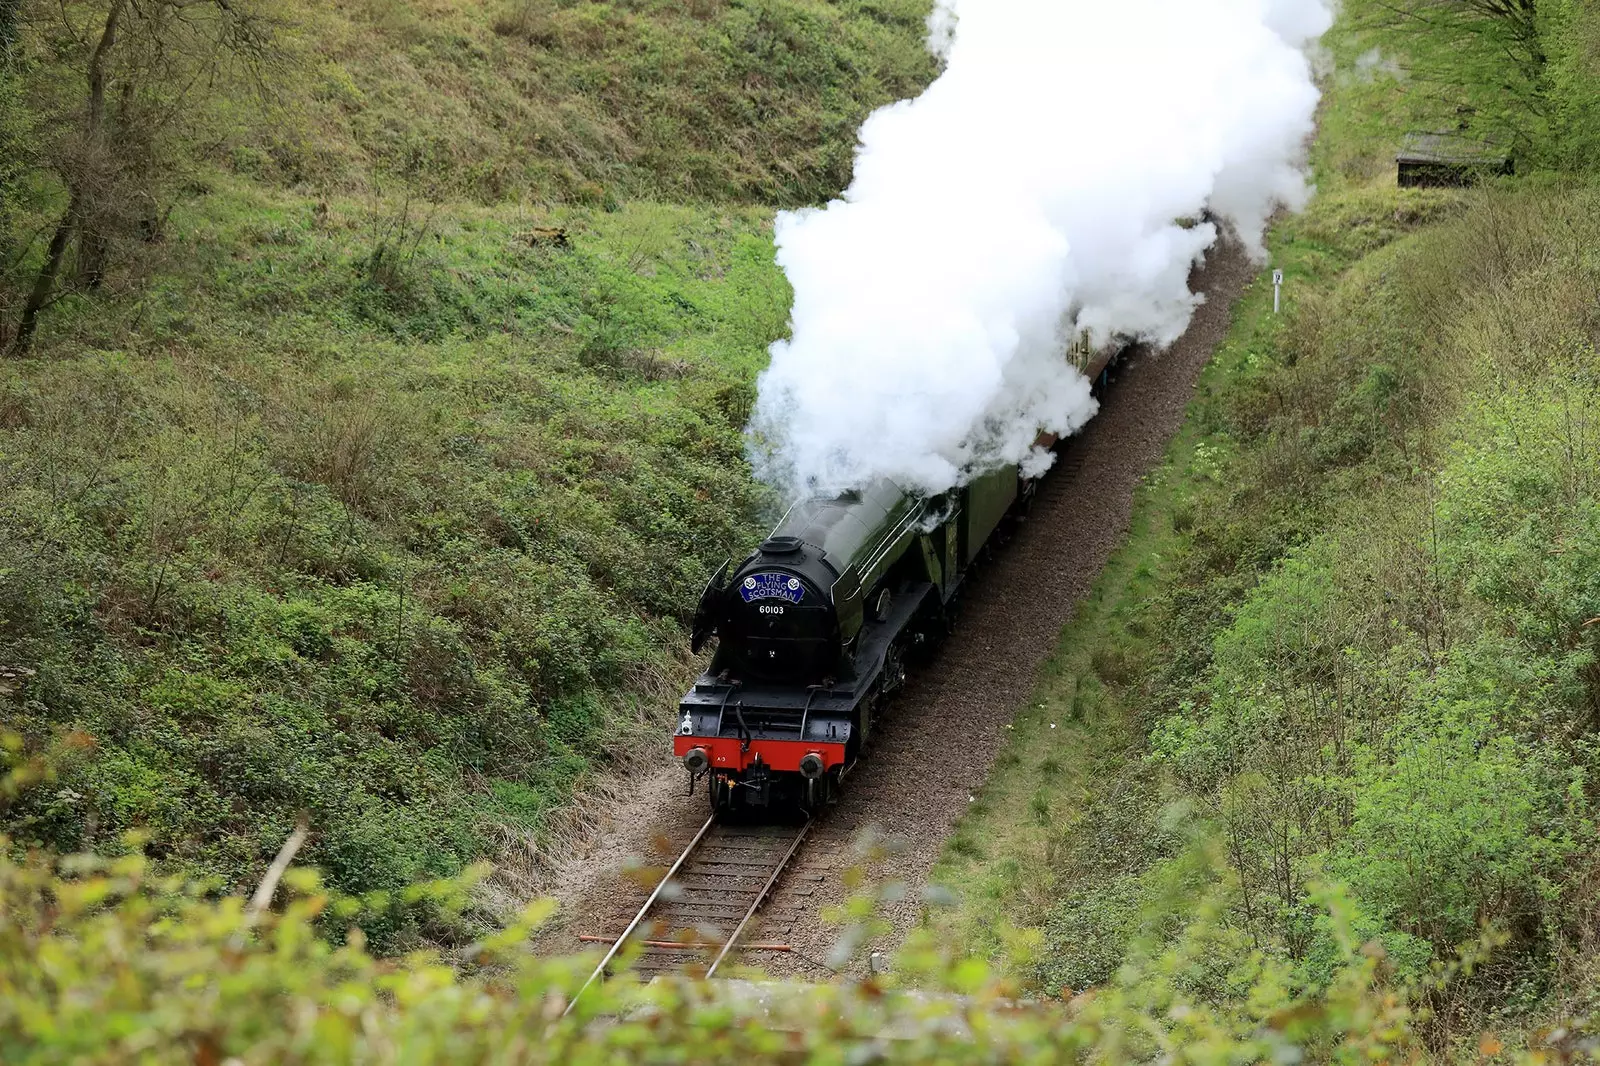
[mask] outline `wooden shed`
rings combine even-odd
[[[1402,187],[1464,186],[1474,184],[1486,177],[1512,174],[1514,170],[1513,158],[1505,149],[1460,131],[1432,131],[1407,134],[1397,155],[1397,184]]]

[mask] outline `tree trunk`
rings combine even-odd
[[[49,301],[59,277],[67,246],[73,234],[79,227],[85,212],[84,195],[89,176],[81,171],[72,183],[71,200],[53,236],[46,255],[19,320],[18,329],[9,351],[12,356],[25,355],[31,348],[39,315]],[[106,62],[115,45],[119,22],[127,0],[115,0],[110,9],[99,41],[91,57],[87,73],[88,105],[85,121],[82,168],[89,170],[99,165],[98,157],[102,149],[105,102]]]
[[[80,230],[76,277],[76,285],[90,291],[99,289],[104,280],[109,252],[109,240],[97,229],[84,228]]]
[[[0,0],[0,66],[8,65],[11,58],[11,52],[17,37],[20,18],[21,0]]]
[[[85,133],[91,142],[100,140],[105,106],[105,71],[106,61],[115,44],[119,21],[127,0],[116,0],[109,11],[102,35],[90,60],[88,71],[89,106]]]
[[[68,243],[76,226],[78,203],[75,196],[56,228],[45,259],[21,314],[17,333],[7,354],[14,356],[26,355],[31,347],[39,316],[53,292]]]
[[[131,81],[123,80],[119,111],[108,120],[104,114],[104,73],[102,62],[101,69],[91,71],[90,120],[94,127],[91,136],[95,139],[90,164],[97,170],[95,188],[104,188],[103,174],[106,168],[106,154],[119,155],[123,146],[117,132],[126,121],[131,105]],[[81,288],[97,290],[103,282],[110,250],[106,219],[100,214],[84,214],[79,220],[77,228],[78,243],[75,282]]]

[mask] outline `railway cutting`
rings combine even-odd
[[[917,588],[931,583],[928,572],[897,575],[883,619],[874,617],[877,599],[863,597],[854,675],[841,670],[829,685],[789,684],[802,695],[793,707],[771,692],[776,682],[753,676],[733,689],[741,663],[733,658],[701,680],[680,706],[674,745],[682,766],[665,768],[639,791],[639,800],[608,815],[614,828],[568,868],[579,875],[566,898],[575,916],[547,933],[553,946],[570,947],[577,926],[614,912],[600,939],[612,939],[627,922],[630,891],[616,884],[621,859],[646,853],[657,840],[689,841],[702,821],[708,783],[713,804],[724,813],[771,816],[811,799],[805,786],[840,771],[815,730],[833,724],[848,764],[857,732],[873,731],[870,757],[843,788],[828,787],[818,807],[825,812],[774,887],[746,941],[791,948],[750,957],[772,976],[814,978],[838,934],[820,916],[826,906],[844,902],[843,872],[860,862],[854,842],[865,831],[908,844],[874,873],[906,885],[904,897],[884,910],[893,932],[871,947],[891,950],[919,918],[921,892],[942,843],[988,773],[1013,715],[1028,698],[1037,672],[1126,529],[1136,486],[1157,463],[1180,422],[1200,371],[1228,329],[1230,309],[1253,272],[1246,254],[1225,244],[1191,275],[1191,288],[1207,295],[1187,333],[1165,352],[1124,352],[1115,386],[1105,390],[1101,412],[1059,450],[1059,459],[1009,543],[962,590],[959,628],[937,642],[937,653],[907,672],[903,690],[880,702],[883,659],[865,653],[880,629],[892,629]],[[798,591],[753,572],[736,578],[732,568],[707,591],[730,608],[700,616],[775,662],[806,646],[754,643],[806,636],[780,630],[813,594],[787,543],[779,543],[744,568],[763,575],[796,571]],[[942,564],[954,542],[957,564],[972,556],[959,513],[931,558]],[[699,773],[699,799],[685,802],[682,770]],[[919,545],[897,557],[903,571],[930,557]],[[822,777],[808,777],[802,759],[815,749],[823,758]],[[807,509],[794,534],[804,544],[816,521]],[[666,958],[652,954],[641,961],[647,973],[670,967]],[[870,500],[829,503],[854,515]],[[828,655],[844,635],[824,625]],[[945,603],[942,587],[920,601],[930,606]],[[832,553],[841,561],[893,553]],[[876,584],[878,565],[856,568]],[[884,508],[886,519],[872,528],[900,529]],[[704,950],[677,957],[700,964]],[[613,855],[615,864],[596,863],[597,852]],[[917,539],[936,527],[912,525]],[[872,542],[899,545],[898,535]],[[841,690],[855,680],[848,704]],[[894,581],[894,563],[880,580]],[[705,762],[688,757],[704,747]]]

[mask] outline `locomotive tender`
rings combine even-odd
[[[1007,519],[1027,506],[1037,485],[1012,464],[974,478],[962,486],[932,497],[910,493],[887,479],[835,498],[812,498],[796,503],[760,547],[735,568],[729,560],[707,584],[692,625],[692,647],[697,654],[714,636],[719,642],[709,667],[681,701],[673,751],[690,774],[690,791],[705,776],[712,808],[761,807],[792,799],[814,811],[831,799],[864,750],[887,698],[905,683],[908,660],[948,630],[960,584]],[[1068,355],[1085,375],[1101,381],[1119,346],[1094,350],[1080,341]]]

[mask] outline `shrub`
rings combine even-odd
[[[1592,843],[1592,751],[1583,738],[1595,714],[1597,636],[1586,623],[1600,613],[1594,542],[1600,450],[1591,336],[1594,266],[1578,249],[1588,243],[1594,193],[1578,190],[1497,195],[1472,204],[1466,218],[1381,253],[1346,275],[1321,314],[1354,298],[1367,310],[1322,324],[1293,365],[1269,372],[1270,387],[1289,401],[1235,465],[1227,513],[1196,523],[1197,543],[1219,522],[1265,526],[1251,511],[1273,503],[1252,484],[1274,467],[1248,465],[1253,453],[1293,446],[1294,462],[1322,473],[1346,467],[1353,476],[1324,489],[1333,503],[1320,521],[1297,520],[1301,537],[1216,628],[1206,671],[1177,677],[1188,699],[1153,734],[1154,753],[1215,817],[1240,884],[1237,920],[1244,929],[1312,962],[1325,950],[1305,908],[1307,883],[1331,871],[1349,882],[1370,929],[1415,971],[1487,925],[1505,931],[1512,944],[1498,979],[1511,984],[1571,950],[1563,924],[1589,892],[1580,855]],[[1302,450],[1303,440],[1328,441],[1333,433],[1352,434],[1349,444]]]
[[[681,1058],[827,1062],[864,1057],[886,1062],[1145,1061],[1158,1054],[1184,1062],[1322,1059],[1369,1062],[1404,1061],[1421,1053],[1410,992],[1387,981],[1378,956],[1351,938],[1349,909],[1334,893],[1324,914],[1339,956],[1325,986],[1300,989],[1282,965],[1251,956],[1234,980],[1244,1009],[1218,1005],[1204,993],[1206,967],[1242,954],[1215,923],[1215,906],[1201,907],[1171,950],[1144,957],[1095,994],[1018,1003],[981,961],[955,958],[924,937],[902,955],[897,971],[925,988],[910,995],[895,974],[842,985],[799,986],[752,1011],[726,992],[733,986],[672,978],[643,986],[626,976],[593,985],[566,1014],[591,959],[539,959],[523,946],[554,906],[532,903],[510,926],[471,945],[469,974],[423,952],[388,962],[372,958],[358,933],[335,946],[315,930],[399,902],[459,916],[468,905],[474,874],[353,900],[325,890],[314,870],[292,868],[282,875],[283,909],[264,909],[259,901],[280,889],[275,877],[251,903],[203,884],[156,876],[135,848],[116,861],[76,855],[53,863],[0,850],[0,1049],[7,1063],[146,1061],[276,1063],[412,1062],[657,1062]],[[868,890],[849,904],[850,921],[868,929],[889,892]],[[1560,1045],[1570,1056],[1587,1045]]]

